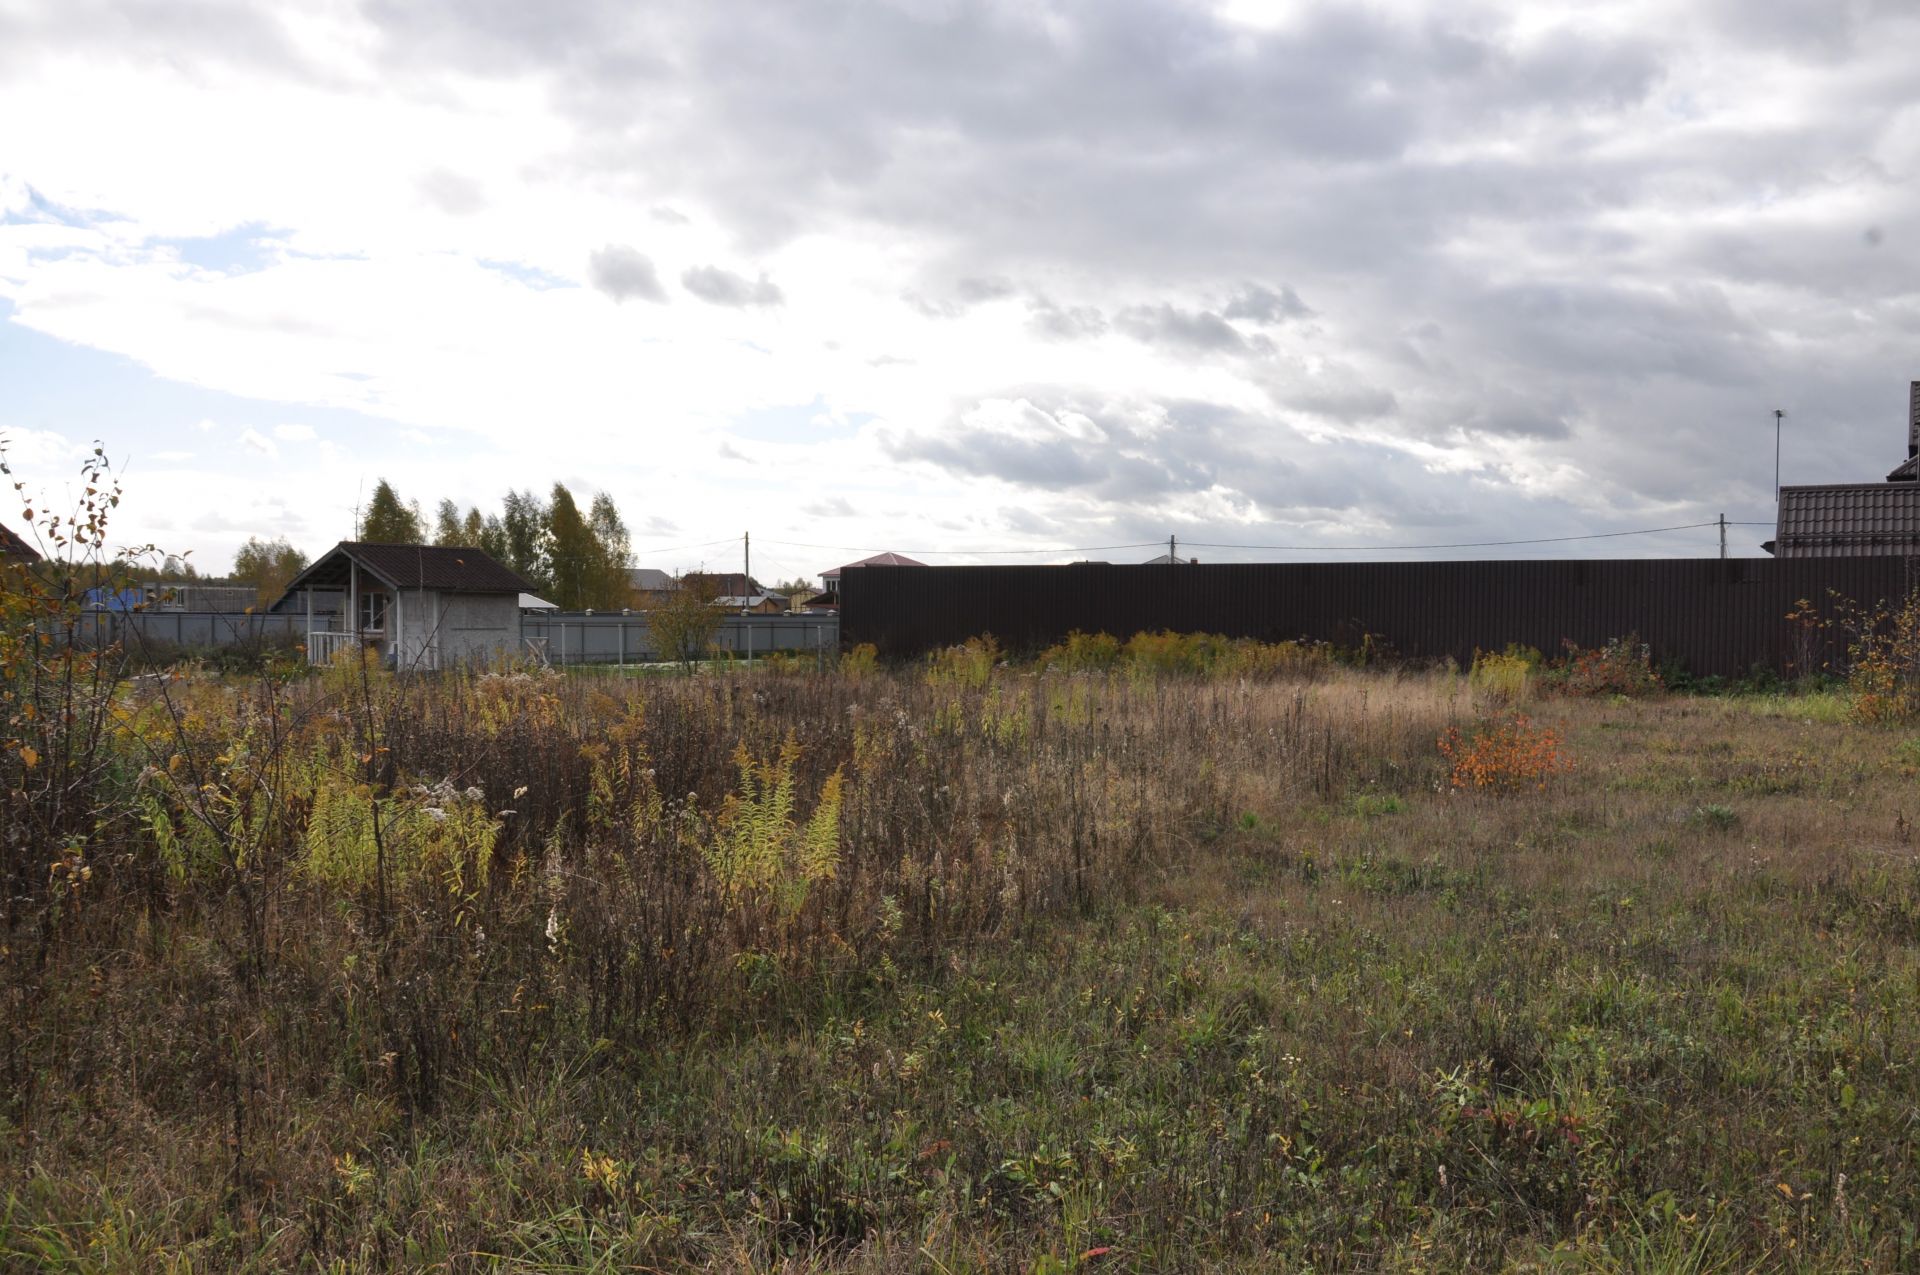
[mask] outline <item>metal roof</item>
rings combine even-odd
[[[518,595],[535,591],[531,584],[478,548],[355,542],[341,542],[296,576],[282,596],[283,600],[299,589],[336,590],[347,588],[349,563],[355,563],[376,580],[392,589],[422,589],[453,593]]]
[[[842,571],[855,567],[878,566],[912,566],[919,567],[928,565],[893,551],[887,551],[856,562],[822,572],[823,580],[837,579]]]
[[[643,591],[667,591],[673,587],[672,577],[664,570],[652,568],[635,568],[628,571],[629,584],[632,589]]]
[[[1781,488],[1774,552],[1779,557],[1844,557],[1864,555],[1920,555],[1920,482],[1890,482],[1786,487]]]

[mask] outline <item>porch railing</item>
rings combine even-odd
[[[307,654],[311,664],[329,664],[339,652],[354,644],[358,635],[345,631],[310,631],[307,636]]]

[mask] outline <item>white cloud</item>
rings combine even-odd
[[[944,546],[1101,542],[1148,531],[1269,542],[1554,534],[1769,510],[1771,472],[1751,443],[1773,405],[1822,422],[1822,445],[1788,458],[1803,477],[1874,477],[1898,457],[1920,279],[1909,16],[1856,6],[1804,25],[1783,5],[1455,6],[1240,0],[1205,5],[899,6],[844,27],[725,3],[668,13],[584,0],[527,29],[489,7],[221,4],[217,30],[128,5],[105,25],[56,0],[0,17],[0,118],[36,122],[7,134],[0,176],[0,295],[16,325],[136,361],[164,378],[302,411],[344,407],[390,425],[371,441],[329,437],[300,454],[316,535],[338,532],[361,484],[387,475],[411,498],[494,504],[505,485],[610,489],[636,522],[659,517],[698,539],[751,519],[768,540],[806,541],[814,510],[833,509],[837,536],[886,548],[940,527]],[[160,452],[194,502],[228,489],[227,455]],[[319,437],[298,423],[240,433],[242,461]],[[109,449],[152,445],[130,427]]]

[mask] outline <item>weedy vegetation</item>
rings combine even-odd
[[[1527,676],[1352,668],[1313,647],[1160,636],[1070,640],[1035,664],[984,641],[902,668],[856,653],[839,669],[604,680],[509,668],[403,679],[365,663],[129,674],[127,653],[80,651],[57,639],[71,600],[54,584],[9,567],[0,673],[6,898],[0,949],[0,1268],[89,1271],[567,1271],[1588,1270],[1910,1269],[1918,1262],[1920,859],[1920,746],[1903,724],[1659,692],[1632,641],[1566,681],[1515,653]]]

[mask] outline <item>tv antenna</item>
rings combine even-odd
[[[1781,488],[1780,477],[1780,461],[1781,449],[1780,445],[1781,433],[1781,423],[1785,415],[1784,411],[1780,409],[1774,409],[1773,414],[1775,420],[1776,434],[1775,476],[1776,502],[1778,502]]]

